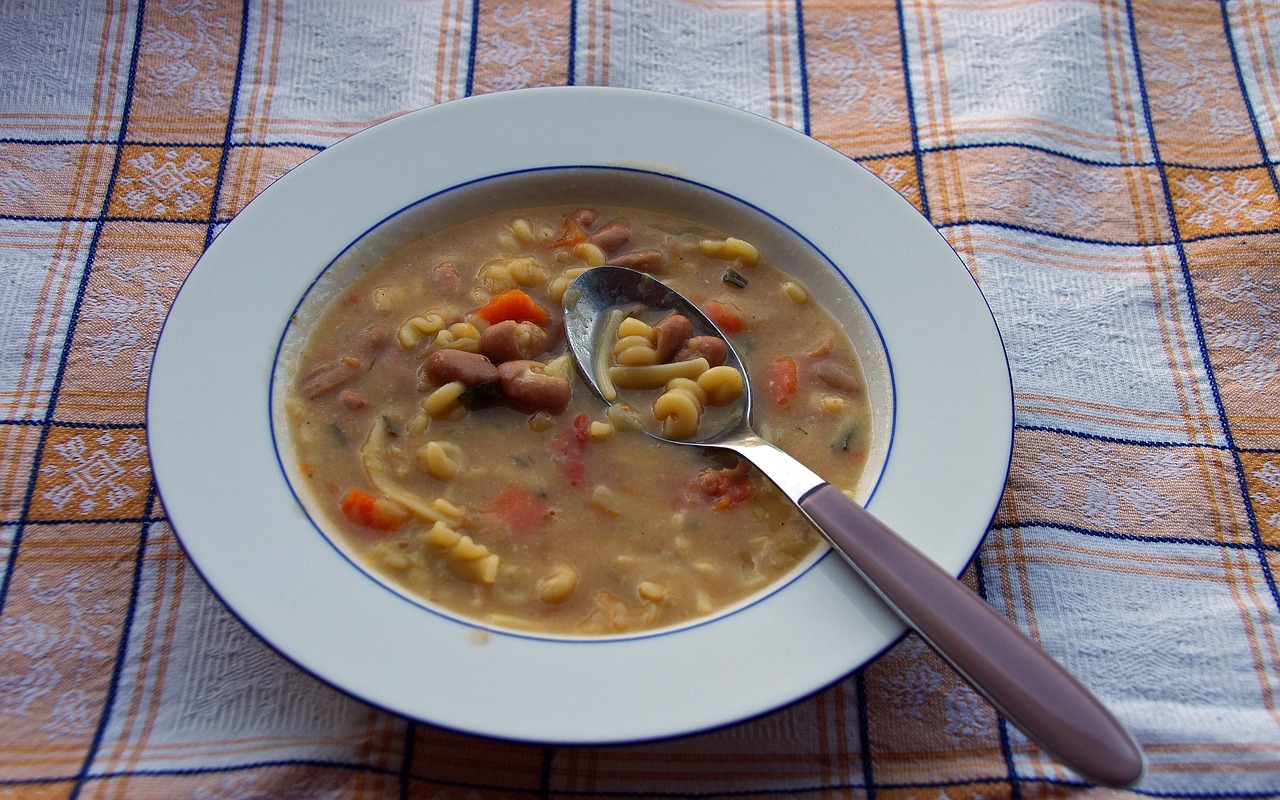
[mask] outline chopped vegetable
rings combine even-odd
[[[710,504],[713,509],[719,511],[727,510],[748,500],[752,493],[752,485],[748,477],[750,465],[743,460],[737,466],[730,468],[707,467],[699,471],[689,483],[690,494],[701,497]]]
[[[341,500],[341,509],[347,518],[359,525],[382,531],[396,531],[411,517],[409,510],[399,503],[388,498],[373,495],[358,489],[352,489]]]
[[[792,358],[784,356],[771,362],[766,372],[767,383],[770,399],[777,405],[786,405],[797,391],[798,385],[798,378],[796,362]]]
[[[521,289],[512,289],[494,297],[484,306],[476,310],[475,314],[491,324],[509,320],[520,322],[528,321],[538,324],[544,324],[549,318],[548,312]]]
[[[705,303],[702,309],[709,319],[723,332],[727,334],[737,333],[743,330],[744,324],[738,309],[731,304],[716,300],[710,300]]]
[[[572,487],[580,486],[585,473],[585,450],[588,439],[590,420],[586,413],[577,415],[570,427],[554,438],[549,445],[553,451],[561,457],[561,465]]]
[[[587,240],[587,233],[580,223],[572,216],[566,214],[560,235],[551,245],[552,249],[575,246]]]
[[[729,268],[722,277],[722,282],[733,285],[739,288],[746,288],[748,284],[748,280],[735,270]]]
[[[535,531],[555,516],[555,511],[551,505],[527,488],[517,485],[512,485],[498,494],[485,510],[501,520],[514,535],[526,535]]]

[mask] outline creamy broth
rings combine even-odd
[[[817,547],[820,536],[770,483],[745,463],[655,441],[633,428],[653,421],[652,403],[663,391],[627,392],[610,408],[573,373],[560,325],[562,296],[572,276],[605,262],[647,270],[696,302],[729,334],[749,373],[760,433],[837,486],[852,491],[865,464],[871,433],[870,410],[858,358],[842,328],[803,286],[733,234],[651,210],[597,205],[536,207],[473,219],[413,240],[360,273],[319,316],[297,354],[284,407],[296,468],[325,530],[381,579],[456,614],[497,626],[557,634],[612,635],[685,623],[735,604],[792,571]]]

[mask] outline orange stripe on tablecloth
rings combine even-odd
[[[777,0],[770,4],[777,16],[777,41],[781,56],[777,77],[781,94],[780,100],[783,117],[782,122],[789,127],[795,127],[795,99],[792,94],[790,33],[787,9],[788,5],[782,0]]]
[[[776,38],[780,35],[774,20],[774,14],[776,6],[775,0],[767,0],[764,4],[765,20],[766,64],[769,89],[768,105],[770,118],[776,121],[781,121],[783,114],[781,109],[782,81],[777,50],[780,45]]]
[[[437,49],[435,76],[435,81],[433,89],[433,98],[439,103],[443,98],[446,80],[445,73],[449,66],[447,62],[447,49],[446,43],[448,36],[449,26],[448,21],[452,5],[451,0],[443,0],[439,24],[440,39]]]
[[[1172,579],[1221,585],[1222,567],[1221,551],[1242,552],[1239,548],[1197,548],[1206,552],[1204,556],[1166,552],[1143,552],[1141,559],[1118,556],[1116,548],[1104,544],[1094,545],[1071,541],[1056,540],[1033,542],[1024,549],[1036,563],[1116,574]],[[1015,561],[1020,566],[1025,564],[1026,555],[1011,556],[1003,549],[992,548],[983,551],[983,560],[989,565],[1004,568]]]
[[[611,23],[612,19],[611,0],[603,0],[601,4],[602,33],[600,37],[600,80],[602,85],[609,85],[609,71],[611,48]]]
[[[1005,254],[1021,262],[1087,273],[1123,274],[1148,272],[1145,264],[1138,260],[1140,252],[1151,247],[1167,247],[1167,245],[1145,245],[1093,246],[1086,250],[1081,250],[1073,243],[1061,243],[1058,248],[1049,247],[1050,243],[1061,242],[1050,235],[1032,232],[1015,241],[993,235],[979,235],[975,237],[983,241],[983,252]],[[1098,257],[1097,252],[1104,248],[1113,258],[1103,259]],[[1127,252],[1133,254],[1125,258]]]
[[[465,0],[457,0],[457,8],[453,22],[450,27],[454,41],[452,62],[450,79],[448,85],[448,99],[457,99],[465,94],[465,83],[461,78],[464,68],[470,56],[469,36],[465,35],[469,28],[468,22],[469,7]]]
[[[112,23],[116,12],[113,3],[108,0],[103,15],[103,33],[100,39],[107,45],[100,49],[96,67],[96,79],[86,134],[89,139],[105,138],[110,135],[110,121],[113,115],[112,102],[116,94],[120,60],[123,56],[123,43],[126,25]],[[120,13],[127,14],[127,6],[122,6]],[[114,27],[115,37],[110,36]]]
[[[1011,128],[1019,128],[1067,148],[1072,146],[1111,151],[1115,142],[1109,135],[1074,129],[1045,119],[1010,116],[992,120],[966,120],[959,124],[959,131],[964,134],[994,134],[1007,136]],[[957,146],[957,134],[953,123],[926,122],[917,124],[921,138],[939,140],[934,146],[939,149]],[[926,142],[925,147],[931,146]]]
[[[1121,161],[1125,163],[1141,163],[1142,146],[1129,133],[1145,129],[1136,118],[1132,101],[1134,88],[1130,84],[1130,73],[1125,55],[1127,51],[1125,33],[1128,27],[1120,9],[1115,4],[1105,3],[1101,17],[1103,39],[1106,44],[1104,51],[1108,72],[1114,112],[1117,123],[1116,137]],[[1137,179],[1140,173],[1124,170],[1131,207],[1138,211],[1136,218],[1140,242],[1159,240],[1161,231],[1154,219],[1147,219],[1145,211],[1159,208],[1150,182]]]
[[[1222,560],[1229,588],[1233,590],[1240,617],[1249,643],[1260,693],[1266,710],[1274,721],[1280,724],[1280,714],[1272,684],[1280,659],[1273,628],[1266,619],[1258,620],[1256,614],[1266,617],[1266,612],[1260,612],[1265,601],[1254,577],[1256,571],[1251,569],[1253,552],[1222,548]]]
[[[252,107],[253,115],[250,120],[252,137],[247,137],[250,142],[265,143],[268,136],[271,104],[273,97],[273,91],[278,74],[282,35],[283,0],[276,0],[264,7],[258,47],[258,82],[261,86],[261,100],[254,103]],[[265,150],[257,147],[252,154],[252,168],[246,173],[252,181],[261,172]],[[255,122],[260,128],[254,128]]]
[[[1015,399],[1016,410],[1021,414],[1040,414],[1058,417],[1064,420],[1101,425],[1130,428],[1139,430],[1172,435],[1183,433],[1185,426],[1181,417],[1174,417],[1165,425],[1139,419],[1121,418],[1099,414],[1089,414],[1067,406],[1089,406],[1081,401],[1052,397],[1062,406],[1042,405],[1026,401],[1022,395]],[[1125,417],[1137,417],[1142,411],[1115,407],[1121,411]],[[1205,419],[1206,424],[1217,420]],[[1154,414],[1164,412],[1150,412]]]
[[[1238,6],[1243,36],[1248,42],[1249,60],[1255,75],[1261,97],[1252,105],[1255,116],[1264,117],[1271,113],[1273,125],[1278,124],[1273,115],[1280,107],[1280,66],[1275,50],[1270,45],[1266,17],[1266,3],[1248,3],[1243,0]],[[1257,108],[1261,104],[1265,104],[1270,110]]]
[[[601,85],[598,81],[596,71],[596,45],[598,34],[599,23],[597,19],[597,11],[598,3],[593,0],[588,0],[587,4],[586,26],[587,58],[585,58],[584,81],[585,85]]]
[[[1192,424],[1194,420],[1207,420],[1209,410],[1201,393],[1194,366],[1196,359],[1192,354],[1183,324],[1175,288],[1174,267],[1165,260],[1164,264],[1157,263],[1160,252],[1144,248],[1143,253],[1147,267],[1156,316],[1156,322],[1172,377],[1174,390],[1180,407],[1186,420],[1185,431],[1188,441],[1195,443],[1209,443],[1210,436],[1197,436],[1205,427]]]
[[[593,0],[587,4],[586,34],[585,38],[586,46],[585,51],[583,81],[586,85],[596,85],[607,86],[609,79],[609,62],[611,27],[611,9],[607,0]]]
[[[265,137],[267,114],[265,106],[269,104],[265,95],[270,89],[274,76],[268,73],[276,68],[276,59],[279,49],[279,24],[273,24],[282,13],[279,2],[266,1],[261,8],[254,59],[255,69],[248,108],[240,113],[247,113],[245,138],[248,143],[260,143]],[[248,36],[248,30],[242,32],[242,36]]]
[[[1255,577],[1255,571],[1249,569],[1252,552],[1236,551],[1229,554],[1224,553],[1224,561],[1234,559],[1239,565],[1240,582],[1231,581],[1232,588],[1240,588],[1239,603],[1242,621],[1248,637],[1260,693],[1267,710],[1273,720],[1280,723],[1280,711],[1272,682],[1279,669],[1280,659],[1273,627],[1266,618],[1267,612],[1262,610],[1268,603],[1263,596],[1268,590],[1259,588],[1259,582]]]
[[[59,354],[48,349],[59,344],[57,332],[63,308],[68,299],[78,253],[83,249],[87,236],[85,226],[80,223],[63,221],[52,254],[52,263],[59,267],[45,271],[38,300],[38,305],[26,338],[26,352],[32,354],[32,358],[24,358],[18,384],[19,389],[18,398],[9,408],[9,418],[18,417],[22,411],[34,411],[47,370],[51,367],[56,369]],[[38,234],[15,233],[7,237],[6,248],[11,249],[24,246],[40,251],[42,242]],[[57,399],[50,395],[48,401],[51,406]],[[45,302],[51,298],[55,299],[52,307]],[[40,347],[41,338],[50,343]],[[62,346],[69,347],[71,342],[65,342]]]
[[[1271,104],[1274,112],[1277,105],[1276,91],[1280,91],[1280,59],[1276,56],[1280,48],[1273,48],[1266,19],[1266,3],[1257,3],[1253,5],[1257,9],[1254,15],[1254,24],[1249,27],[1257,33],[1258,46],[1254,48],[1256,70],[1259,84],[1268,87],[1272,95]],[[1255,114],[1260,113],[1255,106]],[[1261,61],[1256,60],[1261,56]]]
[[[457,96],[456,90],[461,58],[461,32],[465,6],[463,0],[445,0],[442,6],[439,30],[441,43],[438,49],[435,88],[433,96],[437,103],[453,99]]]
[[[137,768],[147,750],[150,735],[155,728],[168,669],[171,646],[179,621],[185,559],[170,534],[164,536],[158,546],[152,548],[148,560],[157,560],[150,606],[151,610],[141,642],[133,661],[140,666],[121,728],[121,733],[110,753],[111,765],[121,771],[130,771]]]
[[[967,206],[964,195],[963,172],[960,161],[960,150],[949,149],[940,152],[941,163],[937,170],[938,185],[945,206],[955,219],[967,218]],[[950,106],[947,74],[942,43],[942,30],[938,14],[929,14],[929,22],[933,29],[933,40],[938,44],[934,60],[939,104],[937,120],[943,125],[943,140],[946,145],[953,145],[957,142],[956,130]],[[958,239],[957,248],[977,253],[973,250],[969,226],[965,225],[956,229],[953,235]],[[977,258],[971,258],[967,266],[976,281],[979,277]],[[948,184],[954,184],[954,199],[948,199]],[[925,179],[921,176],[922,185]]]
[[[273,125],[273,132],[276,137],[286,138],[291,135],[325,137],[337,139],[348,136],[373,125],[403,115],[403,111],[397,111],[377,117],[352,121],[320,120],[289,120],[289,125]]]

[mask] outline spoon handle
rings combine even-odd
[[[1102,786],[1129,787],[1142,778],[1144,755],[1122,725],[1088,690],[1032,640],[976,594],[830,484],[824,483],[802,497],[798,504],[856,570],[885,601],[1010,721],[1079,775]]]

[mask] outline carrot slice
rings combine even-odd
[[[492,324],[512,319],[517,322],[529,321],[539,324],[545,323],[549,318],[548,312],[521,289],[512,289],[494,297],[484,306],[476,310],[476,315]]]
[[[716,300],[710,300],[703,305],[702,309],[709,319],[723,332],[729,334],[740,332],[744,329],[744,323],[738,309],[731,304]]]
[[[566,215],[560,235],[551,245],[551,249],[574,246],[587,240],[588,236],[584,228],[574,217]]]
[[[769,366],[766,373],[767,383],[770,398],[777,405],[786,405],[798,389],[798,376],[796,363],[792,358],[784,356],[773,361]]]
[[[358,489],[352,489],[341,500],[341,509],[346,517],[357,524],[377,530],[386,531],[397,531],[410,517],[410,512],[399,503],[385,497],[375,496]]]

